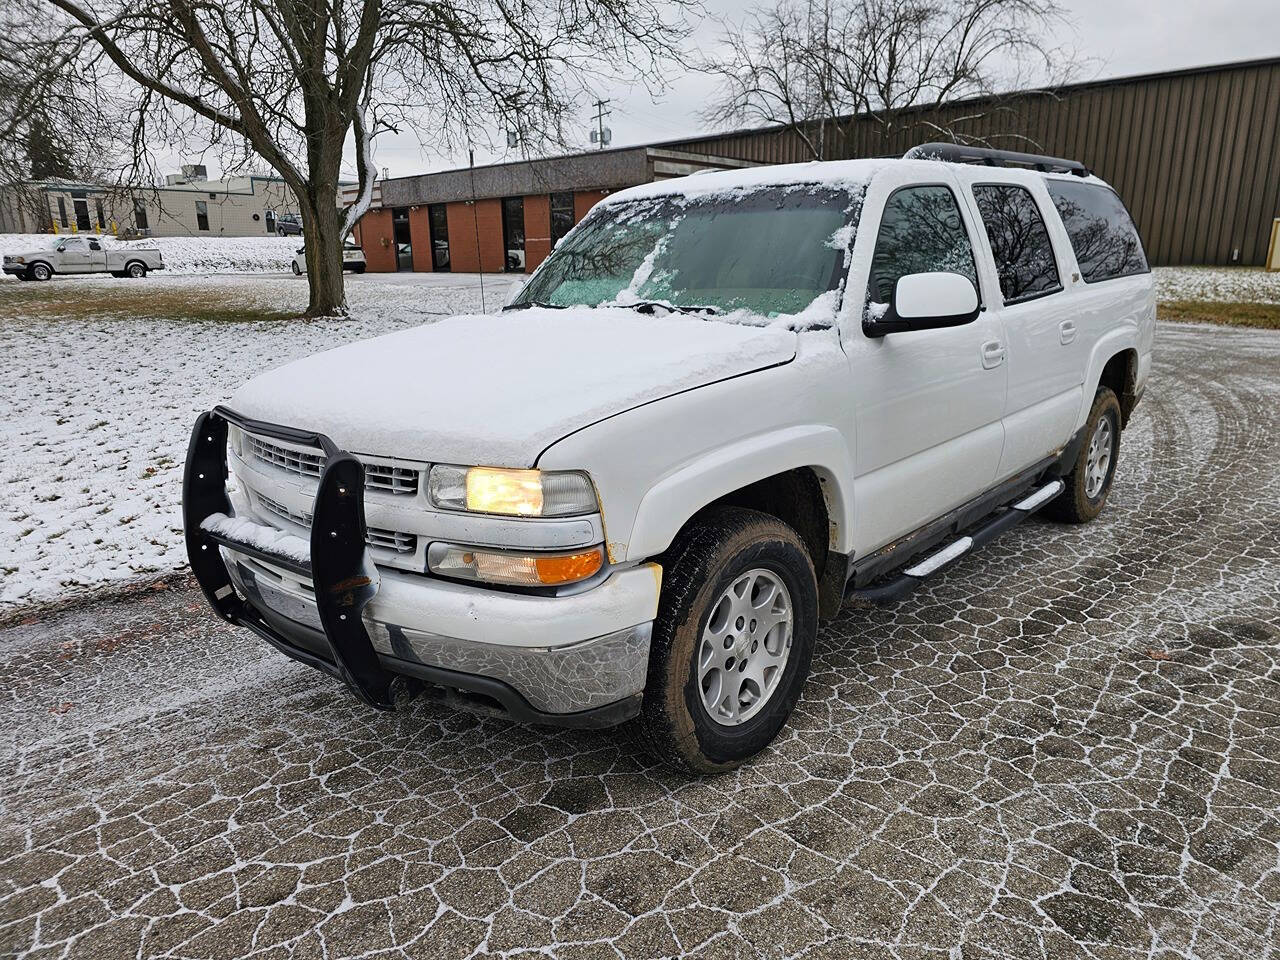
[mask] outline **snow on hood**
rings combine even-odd
[[[433,462],[529,467],[547,446],[580,428],[643,403],[794,359],[797,333],[778,327],[753,327],[696,318],[643,315],[631,310],[574,308],[565,310],[529,309],[494,315],[462,316],[360,342],[308,357],[258,376],[235,393],[228,406],[237,413],[255,419],[325,433],[341,447],[353,452]]]

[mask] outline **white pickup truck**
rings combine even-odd
[[[189,559],[206,596],[221,616],[346,683],[369,706],[391,708],[393,677],[417,678],[458,705],[527,721],[584,726],[627,724],[639,743],[670,764],[699,772],[726,769],[766,747],[787,721],[807,679],[819,618],[836,614],[845,598],[890,602],[1038,510],[1070,523],[1095,519],[1108,498],[1125,425],[1148,380],[1155,323],[1153,284],[1137,232],[1118,195],[1076,161],[930,144],[899,160],[830,162],[711,173],[639,186],[606,198],[557,247],[500,315],[458,317],[335,349],[262,374],[196,422],[185,471],[184,512]]]
[[[143,278],[151,271],[165,268],[159,249],[117,244],[95,236],[79,235],[56,238],[47,248],[3,256],[3,273],[14,275],[23,280],[45,281],[56,275],[80,275],[92,273],[109,273],[117,277]]]

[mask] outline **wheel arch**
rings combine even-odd
[[[1133,338],[1124,331],[1118,331],[1115,335],[1103,338],[1096,346],[1091,357],[1082,400],[1082,407],[1077,420],[1077,428],[1083,425],[1093,404],[1094,398],[1100,386],[1109,386],[1116,395],[1121,407],[1122,427],[1126,426],[1140,396],[1137,386],[1140,361],[1138,349]]]
[[[136,264],[142,267],[144,274],[150,269],[144,260],[135,257],[126,260],[124,263],[122,268],[127,276],[129,269]]]

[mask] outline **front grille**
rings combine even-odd
[[[409,554],[416,551],[416,535],[403,532],[371,527],[366,528],[366,542],[371,546],[387,549],[399,553]],[[257,498],[262,509],[281,518],[286,519],[309,530],[312,522],[312,514],[290,510],[288,507],[258,493]]]
[[[298,451],[271,443],[251,435],[246,435],[250,453],[259,460],[297,475],[317,478],[321,476],[325,459],[324,455]],[[364,463],[366,488],[397,494],[417,495],[419,487],[420,471],[410,468],[374,463]]]

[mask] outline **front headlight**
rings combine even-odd
[[[587,475],[579,472],[436,465],[431,470],[429,484],[430,498],[436,506],[444,509],[513,516],[544,517],[572,516],[597,512],[598,505],[594,489]]]
[[[16,256],[12,258],[12,262],[20,264],[25,264],[25,257],[20,256]]]
[[[480,582],[534,587],[564,585],[589,579],[604,567],[604,549],[599,546],[569,554],[526,554],[437,543],[432,544],[428,552],[428,569],[437,575]]]

